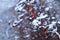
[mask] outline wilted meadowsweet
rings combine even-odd
[[[47,4],[45,0],[22,0],[16,5],[15,10],[18,12],[20,12],[20,14],[14,22],[13,25],[13,27],[17,27],[20,31],[21,35],[21,40],[52,40],[50,39],[54,40],[60,40],[59,37],[60,39],[60,35],[57,31],[58,29],[57,28],[57,24],[59,24],[60,26],[60,23],[56,21],[56,13],[55,9],[51,6],[52,7],[48,6],[47,5]],[[54,34],[55,34],[55,35],[54,36]],[[50,38],[50,37],[51,37],[52,38]]]

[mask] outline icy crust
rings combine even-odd
[[[42,5],[38,8],[41,8],[42,10],[42,6],[44,8],[43,11],[36,13],[39,15],[34,19],[33,20],[31,23],[33,26],[33,30],[31,31],[38,31],[35,29],[38,29],[42,27],[44,28],[48,28],[48,31],[54,33],[56,33],[59,37],[60,39],[60,35],[57,31],[57,26],[56,25],[57,23],[60,24],[60,22],[57,22],[55,16],[53,15],[55,12],[54,10],[51,17],[51,13],[49,13],[50,9],[52,10],[54,8],[49,6],[46,7]],[[41,1],[39,0],[33,0],[31,1],[27,0],[29,1],[23,0],[22,0],[16,5],[15,9],[16,11],[20,11],[21,12],[21,11],[25,13],[21,13],[22,14],[18,16],[17,20],[14,21],[13,26],[16,27],[16,25],[21,24],[20,22],[22,22],[24,20],[23,17],[24,16],[27,14],[28,13],[26,9],[24,9],[25,5],[30,5],[30,4],[35,2],[33,1],[36,1],[38,5],[39,3],[38,1]],[[36,11],[38,7],[38,6],[37,7],[35,3],[33,6],[33,7]],[[25,17],[27,18],[24,17],[25,19],[28,18],[32,19],[34,17]],[[29,35],[24,36],[27,37],[31,35]],[[46,12],[46,13],[45,14],[45,12]],[[21,19],[21,17],[22,17],[22,18]]]

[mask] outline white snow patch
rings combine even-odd
[[[24,6],[20,5],[18,6],[15,7],[16,12],[17,10],[21,11],[22,10]]]
[[[35,18],[38,19],[42,19],[48,17],[47,13],[46,15],[41,14],[40,17]]]
[[[23,19],[19,19],[21,20],[15,20],[13,24],[13,26],[15,26],[20,23]]]
[[[52,19],[55,19],[55,17],[52,17]]]
[[[31,36],[29,35],[29,34],[25,36],[27,37]]]
[[[45,11],[49,11],[49,7],[47,7],[46,6]]]
[[[38,26],[37,22],[40,22],[37,20],[33,20],[32,24]]]
[[[3,22],[2,18],[1,20],[0,18],[0,22]]]

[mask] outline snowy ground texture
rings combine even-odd
[[[14,11],[14,6],[17,4],[18,0],[0,0],[0,40],[19,40],[14,38],[17,38],[14,36],[17,36],[15,30],[14,32],[14,28],[13,30],[12,27],[7,23],[11,22],[12,25],[12,23],[17,16],[16,12],[17,14],[17,12]],[[60,10],[59,6],[60,8],[60,3],[58,1],[50,0],[51,1],[47,0],[47,2],[50,2],[55,5],[53,6],[58,10],[57,17],[57,21],[59,19],[60,22],[59,16],[60,14]]]
[[[11,22],[13,22],[13,18],[14,20],[16,16],[13,8],[18,1],[19,0],[0,0],[0,40],[15,40],[14,37],[15,37],[14,34],[15,36],[14,31],[8,23]]]

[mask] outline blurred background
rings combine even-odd
[[[12,26],[8,24],[11,22],[11,24],[16,17],[16,12],[14,10],[14,6],[17,4],[18,0],[0,0],[0,40],[15,40],[15,31],[10,27]]]

